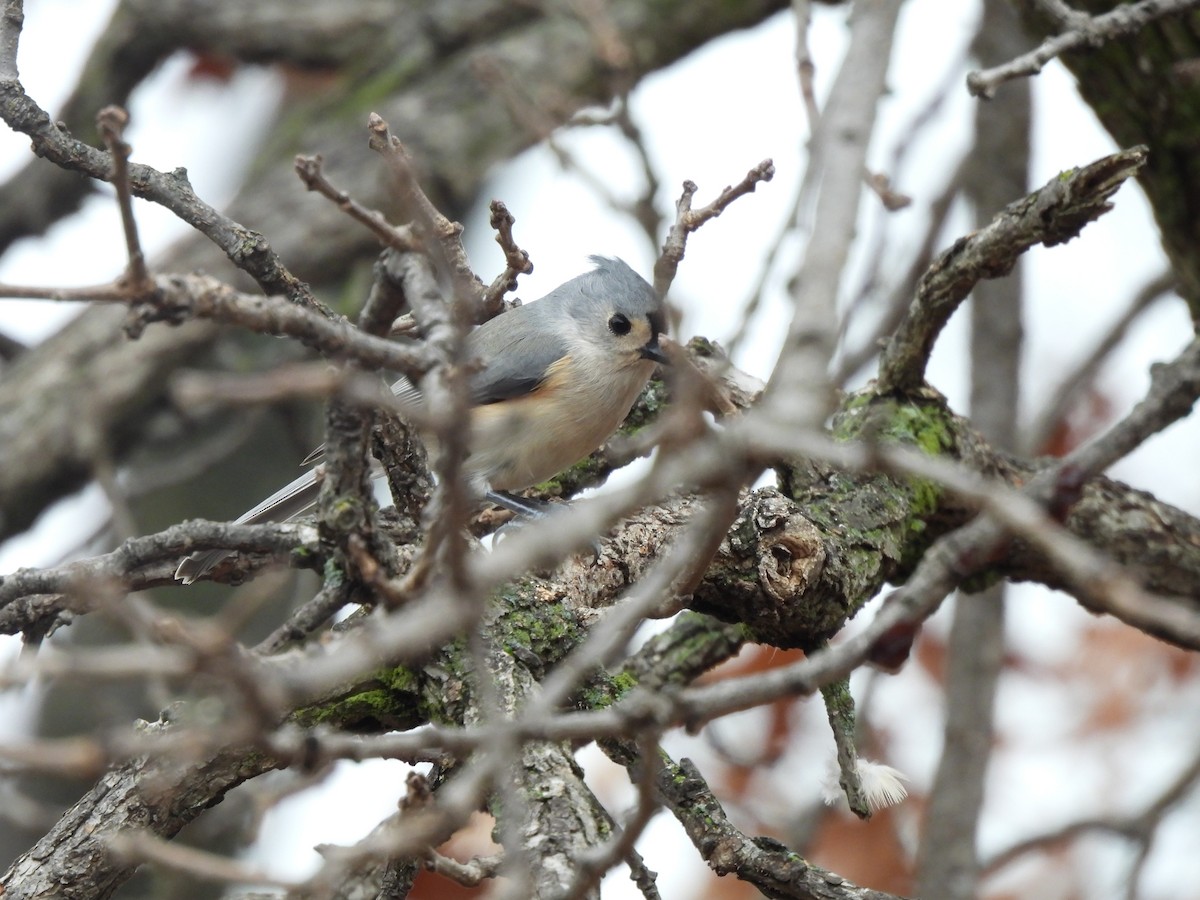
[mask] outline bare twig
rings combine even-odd
[[[380,211],[366,208],[346,192],[334,186],[324,173],[322,156],[318,155],[313,156],[297,155],[294,162],[295,171],[308,190],[314,191],[331,200],[350,217],[364,225],[385,245],[401,251],[422,250],[410,226],[392,226]]]
[[[631,213],[652,245],[657,243],[663,223],[663,216],[655,202],[659,192],[660,179],[652,160],[641,128],[633,117],[630,106],[628,89],[618,94],[613,119],[614,123],[633,148],[637,156],[643,176],[643,185],[638,197],[631,204]]]
[[[464,863],[431,850],[425,860],[427,868],[457,883],[467,887],[474,887],[489,879],[496,877],[500,872],[504,859],[504,855],[481,856],[472,858]]]
[[[1033,0],[1035,7],[1046,16],[1061,30],[1065,30],[1077,24],[1089,21],[1091,17],[1087,14],[1071,7],[1063,0]]]
[[[917,894],[941,894],[943,900],[970,900],[979,894],[978,824],[984,809],[985,778],[995,743],[993,713],[1005,658],[1006,585],[999,581],[980,594],[959,593],[953,609],[944,687],[945,713],[943,748],[928,799],[928,815],[917,856]],[[974,288],[970,319],[971,419],[992,445],[1005,451],[1017,444],[1017,418],[1022,389],[1021,366],[1025,311],[1023,267],[1018,263],[1008,278],[983,281]],[[1031,85],[1016,84],[991,106],[975,105],[974,145],[970,153],[963,185],[978,226],[985,226],[993,211],[1029,189]],[[985,63],[1001,59],[1026,40],[1015,9],[1005,3],[986,6],[970,48]]]
[[[17,299],[49,300],[59,302],[84,302],[88,301],[109,302],[128,302],[129,298],[118,282],[111,282],[101,285],[78,287],[59,287],[0,284],[0,298]]]
[[[420,185],[407,151],[398,138],[392,135],[387,124],[379,115],[372,113],[368,118],[369,142],[372,149],[380,153],[396,182],[401,208],[410,220],[425,244],[425,250],[437,261],[439,270],[452,280],[454,288],[452,296],[477,309],[484,289],[471,268],[461,241],[463,226],[445,217],[430,200]]]
[[[288,271],[263,237],[224,216],[197,196],[189,184],[184,169],[164,173],[139,163],[126,166],[131,194],[162,205],[215,243],[233,263],[253,277],[266,294],[286,296],[290,301],[326,316],[333,316],[311,293],[307,286]],[[16,56],[23,19],[22,2],[6,0],[0,24],[0,115],[10,128],[31,137],[34,152],[69,171],[75,171],[100,181],[111,181],[114,169],[113,156],[72,137],[65,127],[56,122],[28,96],[17,76]]]
[[[495,739],[487,745],[486,753],[494,759],[504,761],[498,768],[491,784],[499,807],[497,822],[498,840],[507,850],[502,870],[508,882],[498,893],[503,897],[519,898],[533,894],[532,873],[534,867],[529,848],[523,837],[523,830],[531,815],[529,799],[519,785],[524,780],[518,768],[524,752],[522,742],[508,729],[498,729]],[[481,624],[471,630],[467,640],[473,673],[474,715],[485,727],[494,727],[506,720],[505,712],[518,701],[516,697],[502,696],[500,684],[508,685],[514,679],[505,676],[503,669],[513,665],[512,657],[496,647],[491,632]]]
[[[501,200],[492,200],[490,206],[490,224],[497,233],[495,238],[504,253],[506,266],[503,272],[497,276],[484,292],[482,297],[483,315],[490,316],[499,313],[505,293],[515,290],[517,276],[523,274],[527,275],[533,273],[533,266],[528,253],[517,245],[512,232],[515,219]]]
[[[402,214],[410,220],[434,263],[434,277],[441,277],[445,290],[440,293],[449,303],[419,302],[430,293],[416,286],[409,296],[427,337],[427,343],[442,365],[422,385],[429,409],[435,411],[429,431],[439,447],[436,462],[438,485],[431,502],[433,526],[426,537],[422,555],[428,561],[438,557],[455,591],[454,602],[467,604],[479,614],[478,594],[471,590],[465,563],[467,545],[461,528],[470,515],[471,503],[463,473],[468,430],[461,426],[468,414],[469,400],[468,373],[465,366],[466,333],[481,311],[484,287],[471,269],[461,239],[462,226],[441,214],[421,187],[407,150],[382,118],[373,112],[368,118],[369,146],[381,155],[396,182]],[[424,282],[432,274],[415,262],[410,274]],[[423,564],[418,561],[413,573],[423,571]]]
[[[931,243],[937,238],[952,200],[956,197],[965,163],[960,162],[942,190],[929,205],[929,219],[921,249],[911,255],[907,276],[897,284],[893,278],[887,305],[879,323],[852,355],[843,350],[837,374],[831,380],[840,386],[878,353],[880,340],[893,331],[907,305],[913,286],[928,267],[934,248]],[[958,88],[958,74],[962,67],[962,58],[951,61],[944,76],[926,103],[911,116],[893,147],[884,171],[897,173],[902,170],[910,154],[918,144],[917,140],[935,118],[952,92]],[[849,324],[866,299],[874,294],[879,283],[881,268],[890,258],[886,248],[891,222],[885,217],[876,217],[877,223],[864,256],[868,265],[857,294],[849,304],[840,326],[839,342],[843,342]],[[886,192],[881,198],[888,209],[891,203],[909,201],[907,197]],[[868,173],[867,180],[874,190],[876,177]]]
[[[168,566],[193,550],[239,547],[252,551],[284,555],[300,544],[309,543],[315,550],[315,538],[310,528],[296,524],[238,525],[193,520],[152,535],[128,539],[110,553],[43,570],[23,569],[5,577],[0,584],[0,633],[16,633],[35,619],[67,610],[78,612],[93,609],[107,593],[98,589],[103,585],[112,585],[123,591],[141,589],[172,580]]]
[[[798,199],[798,215],[802,217],[814,199],[815,217],[801,266],[788,285],[792,303],[792,315],[784,345],[770,379],[766,400],[775,413],[801,430],[820,428],[833,408],[834,396],[828,373],[836,344],[838,299],[857,224],[868,146],[873,133],[879,101],[885,90],[887,73],[900,7],[887,3],[858,6],[850,20],[850,43],[836,77],[826,107],[810,143],[810,159]]]
[[[637,737],[638,754],[635,766],[636,778],[634,784],[637,794],[636,804],[618,832],[605,844],[595,848],[591,854],[579,861],[575,881],[565,893],[563,900],[575,900],[586,897],[599,881],[602,875],[634,851],[634,846],[660,806],[656,788],[664,764],[658,752],[658,734],[642,732]]]
[[[955,170],[945,187],[930,204],[930,219],[920,246],[913,255],[909,267],[889,293],[881,319],[868,336],[855,348],[843,348],[832,380],[834,384],[845,387],[850,379],[880,354],[887,338],[894,332],[909,310],[912,296],[921,279],[929,268],[944,224],[956,198],[960,195],[965,164],[965,158]],[[851,306],[843,320],[842,337],[850,319],[866,298],[867,294],[861,294],[851,302]],[[880,258],[884,255],[881,247],[872,256]],[[866,288],[872,285],[869,279]]]
[[[820,898],[853,900],[900,900],[896,895],[859,886],[804,859],[795,851],[771,839],[752,838],[735,827],[699,771],[689,759],[683,759],[678,763],[667,759],[659,778],[659,790],[665,802],[709,866],[719,873],[733,873],[761,889],[767,897],[813,900]]]
[[[209,319],[246,328],[264,334],[290,336],[328,356],[353,358],[366,367],[388,369],[401,372],[413,379],[419,379],[429,368],[428,355],[422,350],[363,333],[341,318],[326,317],[276,296],[261,296],[240,293],[217,279],[203,275],[168,275],[154,278],[155,292],[151,301],[141,303],[126,328],[135,335],[148,324],[157,321],[179,322],[190,317]],[[131,299],[118,284],[100,287],[67,290],[51,289],[0,288],[10,296],[32,296],[36,299],[70,300],[87,299],[125,304]]]
[[[870,818],[873,810],[864,789],[860,772],[856,738],[857,726],[854,701],[848,678],[843,678],[822,687],[821,691],[825,705],[827,718],[834,739],[840,786],[851,810],[858,818],[865,820]]]
[[[909,195],[899,192],[892,186],[890,177],[882,172],[873,172],[867,171],[865,178],[866,184],[880,199],[885,209],[889,212],[894,212],[905,208],[912,204],[912,199]]]
[[[616,127],[636,154],[643,176],[643,185],[635,198],[626,201],[609,182],[583,163],[556,134],[562,115],[549,92],[535,93],[492,56],[482,56],[473,61],[476,74],[505,103],[513,120],[519,123],[554,155],[562,169],[575,175],[611,209],[634,220],[652,245],[657,244],[662,218],[654,202],[658,194],[659,180],[641,131],[630,111],[629,94],[633,78],[631,67],[633,56],[629,43],[605,4],[589,0],[574,0],[563,7],[580,20],[587,30],[597,57],[604,60],[610,69],[605,75],[614,86],[611,110],[599,113],[589,110],[577,111],[566,123],[567,127]]]
[[[765,159],[750,170],[738,184],[726,187],[712,203],[694,210],[691,203],[698,186],[690,180],[684,182],[682,192],[676,206],[676,218],[665,240],[659,257],[654,266],[654,287],[660,296],[665,296],[673,281],[679,264],[683,260],[688,236],[709,220],[718,216],[737,198],[754,191],[759,183],[770,181],[774,176],[776,170],[771,159]]]
[[[205,880],[233,884],[244,884],[291,890],[298,888],[300,883],[274,877],[224,856],[173,842],[163,840],[146,831],[125,831],[111,838],[108,843],[110,851],[130,861],[149,862]]]
[[[350,591],[345,583],[323,585],[320,591],[291,614],[286,621],[273,631],[255,647],[255,653],[266,656],[279,653],[290,646],[304,640],[327,622],[350,601]]]
[[[2,14],[3,20],[0,24],[0,79],[14,82],[18,80],[17,53],[20,34],[24,19],[23,2],[5,2]]]
[[[986,861],[984,868],[990,872],[1001,868],[1029,853],[1041,850],[1052,850],[1057,846],[1092,832],[1100,832],[1118,835],[1132,841],[1138,848],[1129,882],[1131,897],[1136,896],[1137,874],[1154,841],[1158,829],[1165,814],[1187,796],[1200,778],[1200,755],[1193,755],[1191,760],[1158,796],[1154,797],[1140,813],[1084,819],[1020,841],[999,852]]]
[[[814,84],[815,66],[808,45],[808,34],[811,23],[811,0],[792,0],[792,9],[795,26],[796,41],[795,54],[798,81],[808,122],[810,134],[816,130],[820,117],[820,113],[815,94]]]
[[[128,162],[132,148],[123,140],[123,131],[129,120],[129,114],[121,107],[109,106],[102,109],[97,116],[97,127],[105,144],[109,149],[113,164],[111,177],[117,196],[125,239],[128,259],[124,283],[131,296],[138,297],[153,291],[155,287],[148,274],[144,254],[138,237],[136,221],[133,214],[129,179]]]
[[[659,181],[643,139],[641,131],[629,112],[627,95],[621,94],[616,98],[613,112],[597,115],[585,111],[575,115],[568,124],[572,126],[615,126],[632,146],[643,171],[643,183],[636,197],[627,200],[615,191],[609,181],[586,165],[569,149],[555,132],[549,131],[544,138],[547,147],[554,155],[563,170],[574,174],[606,205],[621,215],[628,216],[639,226],[652,247],[657,245],[663,218],[655,203],[658,191]]]

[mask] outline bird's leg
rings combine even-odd
[[[539,521],[551,514],[556,505],[544,500],[516,496],[508,492],[488,489],[484,495],[486,500],[528,520]],[[598,538],[592,538],[591,545],[593,556],[593,564],[599,562],[602,548]],[[501,526],[496,532],[497,537],[506,529],[512,527],[519,527],[521,523],[514,520]]]
[[[554,505],[546,501],[533,498],[519,497],[506,491],[499,491],[488,489],[484,495],[486,500],[520,516],[536,520],[545,518],[550,512]]]

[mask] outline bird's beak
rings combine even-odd
[[[650,360],[663,365],[670,365],[670,361],[662,349],[659,344],[658,336],[657,335],[649,342],[640,348],[639,354],[642,359]]]

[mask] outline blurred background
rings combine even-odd
[[[387,206],[382,166],[366,146],[365,113],[377,109],[411,148],[437,203],[463,223],[473,266],[488,281],[504,266],[486,219],[489,199],[502,198],[517,218],[515,235],[536,266],[516,292],[528,302],[587,267],[588,254],[619,255],[648,277],[684,178],[697,182],[703,204],[766,156],[774,159],[778,175],[694,235],[672,291],[683,339],[699,334],[727,345],[737,366],[767,379],[791,317],[789,286],[812,230],[811,211],[796,203],[807,168],[808,123],[798,77],[796,11],[769,5],[703,31],[693,23],[627,38],[651,63],[609,60],[610,79],[628,90],[627,107],[610,106],[611,83],[587,92],[582,81],[540,82],[437,4],[397,4],[388,17],[443,16],[441,41],[410,48],[391,26],[362,24],[387,3],[295,7],[295,31],[267,41],[272,4],[197,4],[195,27],[152,44],[151,20],[183,12],[114,0],[30,0],[18,61],[29,94],[91,141],[86,118],[107,102],[128,103],[133,159],[167,171],[184,166],[199,196],[267,237],[291,267],[343,313],[361,304],[376,251],[369,236],[305,190],[290,168],[294,153],[322,154],[331,178],[371,205]],[[1007,589],[994,720],[978,827],[985,897],[1200,897],[1200,804],[1193,789],[1200,730],[1197,658],[1081,609],[1073,599],[1033,584]],[[843,287],[844,332],[839,357],[848,390],[872,377],[871,348],[928,257],[1061,170],[1087,163],[1117,148],[1059,62],[989,104],[968,95],[964,76],[998,46],[1032,47],[1003,3],[906,0],[868,161],[908,203],[893,211],[867,191]],[[943,748],[952,604],[923,629],[909,662],[894,676],[860,670],[853,680],[864,751],[907,775],[910,798],[864,823],[822,799],[834,749],[819,701],[788,702],[719,720],[695,736],[669,734],[666,749],[697,762],[741,829],[775,836],[815,862],[869,888],[912,893],[918,844]],[[1068,245],[1026,254],[1017,291],[1023,337],[1015,346],[1016,426],[1002,442],[1024,453],[1063,453],[1124,414],[1147,390],[1151,363],[1173,357],[1193,335],[1187,306],[1160,282],[1169,268],[1158,226],[1137,184],[1118,193],[1113,210]],[[145,449],[122,461],[118,478],[129,504],[115,520],[110,496],[93,482],[69,492],[0,545],[0,574],[97,552],[127,531],[146,533],[188,517],[230,518],[292,477],[300,460],[320,439],[320,409],[304,403],[193,418],[155,403],[144,411]],[[408,769],[397,763],[340,764],[331,776],[255,818],[257,787],[236,794],[189,830],[186,839],[237,851],[266,870],[297,877],[318,864],[314,844],[354,842],[394,808]],[[0,133],[0,174],[10,215],[1,225],[0,282],[68,287],[108,281],[124,267],[118,207],[108,186],[88,185],[36,227],[15,225],[11,204],[50,188],[27,173],[53,167],[30,156],[26,137]],[[107,719],[154,718],[171,692],[137,684],[115,691],[46,684],[0,692],[0,741],[85,730]],[[1110,474],[1200,516],[1196,421],[1187,421],[1154,438]],[[668,898],[757,897],[747,886],[711,875],[670,815],[660,813],[639,843]],[[23,851],[85,786],[16,777],[0,781],[0,863]],[[292,343],[197,326],[176,360],[190,367],[256,370],[301,354]],[[166,210],[135,200],[140,231],[156,272],[202,268],[232,278],[229,266]],[[940,338],[927,378],[964,415],[973,409],[969,307]],[[816,4],[806,35],[820,108],[845,52],[852,4]],[[0,300],[0,335],[31,346],[74,326],[80,304]],[[1074,823],[1139,815],[1175,787],[1165,810],[1140,837],[1097,828],[1002,859],[1006,850]],[[634,797],[624,773],[591,747],[579,756],[599,796],[617,811]],[[219,896],[222,890],[147,875],[120,896]],[[712,677],[784,665],[793,653],[753,647]],[[1061,389],[1124,316],[1130,323],[1065,403]],[[112,46],[139,16],[150,18],[138,40],[146,56],[122,70]],[[567,111],[627,109],[630,125],[559,126]],[[164,605],[223,602],[230,589],[203,586],[155,598]],[[259,630],[306,589],[286,582],[260,608]],[[103,623],[83,621],[54,639],[108,641]],[[491,23],[500,45],[538,4],[513,4],[512,20]],[[605,879],[605,898],[641,896],[620,869]],[[489,825],[483,821],[450,852],[486,852]],[[625,22],[627,4],[574,6],[607,21]],[[460,888],[429,880],[414,897],[453,897]],[[18,640],[0,637],[0,661],[18,653]]]

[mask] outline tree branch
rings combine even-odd
[[[1147,162],[1147,148],[1135,147],[1112,155],[1080,168],[1060,174],[1038,191],[1009,205],[995,217],[989,226],[959,240],[936,260],[920,281],[908,314],[891,336],[880,361],[878,384],[880,392],[908,391],[920,386],[935,340],[953,312],[981,278],[994,278],[1008,273],[1019,255],[1035,244],[1056,245],[1076,237],[1085,225],[1111,209],[1109,198],[1129,178],[1137,174]]]
[[[1040,46],[1005,63],[983,71],[973,71],[967,74],[966,85],[972,95],[990,100],[1000,85],[1012,79],[1039,74],[1046,63],[1069,51],[1081,48],[1095,48],[1110,40],[1141,31],[1146,25],[1160,18],[1184,13],[1200,6],[1198,0],[1143,0],[1139,3],[1121,5],[1106,14],[1093,17],[1082,13],[1072,16],[1061,33],[1045,40]]]

